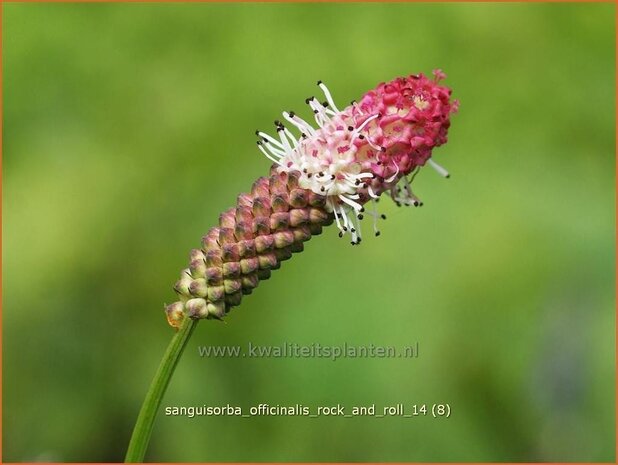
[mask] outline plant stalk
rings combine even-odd
[[[197,324],[197,320],[190,318],[185,318],[185,320],[174,335],[162,359],[147,393],[139,413],[129,444],[124,463],[135,463],[143,462],[154,425],[155,418],[176,366],[191,335]]]

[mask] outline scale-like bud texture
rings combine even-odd
[[[366,214],[373,218],[373,232],[378,236],[377,219],[386,217],[377,213],[375,204],[382,193],[388,193],[398,206],[419,206],[423,204],[412,191],[411,184],[419,169],[428,164],[444,177],[449,177],[448,172],[432,160],[432,149],[446,143],[451,114],[458,110],[458,100],[451,101],[451,90],[439,83],[447,76],[435,69],[433,80],[420,73],[381,84],[341,111],[337,108],[327,87],[318,81],[326,99],[322,104],[314,96],[305,100],[313,112],[316,127],[292,112],[282,112],[289,127],[301,133],[297,138],[281,121],[275,121],[277,138],[257,130],[259,150],[273,162],[270,176],[258,179],[249,193],[238,196],[237,206],[221,214],[218,226],[211,229],[203,238],[202,247],[191,252],[189,268],[185,269],[174,288],[180,300],[166,307],[167,319],[172,326],[179,327],[185,318],[222,318],[232,307],[240,304],[243,295],[248,294],[294,253],[303,250],[303,243],[321,232],[323,226],[336,222],[340,237],[349,234],[353,245],[361,242],[361,221]],[[372,203],[372,210],[364,209],[367,203]]]
[[[174,288],[181,300],[166,307],[168,322],[173,326],[178,327],[186,316],[193,318],[222,318],[231,308],[240,304],[243,295],[250,294],[260,281],[269,278],[272,271],[278,269],[282,262],[290,258],[292,254],[303,250],[303,243],[321,232],[323,227],[333,223],[333,214],[325,209],[326,198],[298,185],[299,172],[279,173],[273,171],[272,176],[259,178],[254,184],[250,193],[238,195],[237,206],[220,214],[219,226],[211,228],[202,240],[202,247],[191,251],[189,267],[183,271]]]

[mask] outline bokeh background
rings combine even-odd
[[[163,405],[176,405],[335,404],[450,403],[450,420],[383,418],[158,418],[147,459],[160,461],[615,461],[615,6],[611,4],[480,4],[5,4],[3,20],[3,461],[121,461],[145,391],[172,333],[164,320],[163,303],[174,301],[173,284],[201,236],[269,164],[255,148],[255,128],[268,129],[285,108],[306,114],[303,98],[316,92],[315,80],[325,80],[338,102],[349,102],[379,82],[400,75],[443,68],[462,108],[453,120],[449,143],[434,154],[454,175],[447,182],[427,168],[416,178],[416,190],[426,203],[422,209],[398,209],[387,199],[380,206],[388,216],[379,238],[367,237],[360,247],[351,247],[330,230],[310,243],[228,317],[227,323],[200,323],[178,367]],[[197,345],[243,345],[252,344],[370,344],[404,346],[419,341],[418,359],[201,359]]]

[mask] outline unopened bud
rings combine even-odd
[[[205,299],[201,298],[195,298],[189,300],[186,302],[187,316],[194,318],[204,318],[208,316],[207,303]]]

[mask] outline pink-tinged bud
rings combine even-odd
[[[282,231],[276,233],[273,235],[276,249],[281,249],[289,246],[294,243],[294,236],[293,232],[289,231]]]
[[[174,290],[180,295],[186,295],[184,296],[190,295],[189,291],[189,287],[193,280],[189,267],[181,272],[181,276],[179,280],[174,284]]]
[[[310,221],[309,214],[309,210],[298,208],[294,208],[296,209],[291,210],[289,219],[291,227],[294,227],[306,224]]]
[[[268,178],[259,178],[253,185],[251,194],[252,194],[254,198],[260,197],[264,198],[268,198],[270,196],[269,183],[270,185]]]
[[[257,218],[262,218],[269,217],[271,213],[271,203],[269,197],[258,197],[254,199],[253,206],[253,216]]]
[[[217,266],[209,267],[206,271],[206,281],[209,286],[215,286],[221,284],[223,277],[223,263],[221,266]]]
[[[240,280],[234,279],[225,279],[224,281],[224,285],[225,293],[229,295],[238,292],[241,288],[241,284]]]
[[[258,236],[255,240],[256,250],[258,254],[263,254],[273,249],[274,245],[274,239],[272,235],[264,235]]]
[[[219,220],[219,224],[223,231],[233,230],[236,224],[235,217],[235,213],[234,209],[230,209],[220,215]]]
[[[277,267],[278,263],[276,256],[273,252],[268,252],[270,253],[265,253],[258,256],[259,265],[260,269],[273,269]]]
[[[236,239],[234,233],[234,229],[235,223],[230,227],[226,227],[220,224],[219,233],[218,244],[222,246],[228,244],[236,244]],[[227,222],[231,221],[235,221],[233,215],[229,215],[224,218]]]
[[[207,303],[205,299],[201,298],[195,298],[187,301],[185,305],[187,310],[187,316],[194,318],[205,318],[208,316]]]
[[[210,246],[215,248],[208,248],[206,255],[206,264],[208,268],[217,267],[221,267],[223,262],[222,260],[221,251],[218,247],[218,242],[216,246]],[[207,273],[208,276],[208,270]]]
[[[235,237],[239,240],[250,240],[253,236],[253,225],[251,221],[251,223],[245,222],[240,222],[236,224],[234,231]]]
[[[222,253],[222,257],[224,262],[237,261],[240,259],[240,251],[237,243],[223,243],[221,247]]]
[[[204,255],[201,249],[192,249],[190,253],[190,261],[197,261],[202,260],[204,259]]]
[[[185,317],[222,319],[232,307],[240,304],[243,295],[247,295],[294,253],[302,251],[304,242],[321,233],[324,226],[336,222],[340,238],[350,233],[352,245],[361,242],[361,221],[367,216],[372,219],[374,233],[378,237],[377,220],[387,218],[376,211],[376,200],[385,192],[399,205],[420,206],[423,202],[412,192],[411,184],[418,171],[427,164],[444,177],[449,177],[448,172],[432,160],[433,149],[446,142],[451,115],[457,111],[459,102],[451,99],[451,90],[439,83],[447,76],[440,70],[433,70],[433,80],[420,73],[381,84],[342,110],[338,109],[327,87],[320,80],[318,84],[326,99],[323,104],[314,97],[305,100],[313,113],[315,125],[308,123],[293,112],[283,112],[283,122],[276,121],[277,137],[258,131],[258,149],[273,163],[269,176],[255,180],[250,192],[238,195],[236,206],[222,213],[218,224],[202,238],[202,248],[191,251],[189,268],[184,270],[174,288],[181,300],[166,307],[167,319],[172,326],[179,327]],[[373,208],[365,210],[370,202]]]
[[[294,188],[290,193],[289,201],[291,207],[297,209],[301,209],[307,206],[308,200],[308,194],[305,190],[298,188]]]
[[[252,204],[252,198],[250,194],[243,193],[238,196],[237,201],[237,205],[240,207],[245,206],[251,208]]]
[[[218,285],[214,286],[209,286],[208,291],[208,300],[211,302],[216,302],[222,300],[225,296],[225,289],[223,285]]]
[[[289,228],[289,214],[290,213],[286,212],[277,211],[271,215],[270,220],[270,229],[273,231]]]
[[[232,261],[223,264],[223,276],[226,278],[238,278],[241,274],[241,270],[240,261]]]
[[[244,294],[248,294],[251,293],[254,288],[259,284],[259,280],[257,276],[255,274],[251,274],[249,275],[243,276],[241,280],[242,288]]]
[[[218,228],[212,228],[202,239],[202,250],[206,252],[207,258],[209,251],[217,250],[216,249],[218,246],[218,241],[219,233]]]
[[[302,243],[309,240],[312,234],[310,228],[306,226],[302,226],[291,229],[294,235],[294,240],[296,245],[302,249]]]
[[[208,305],[208,313],[209,317],[212,317],[217,319],[221,319],[225,314],[225,302],[221,301],[216,301],[218,302],[209,302]]]
[[[241,272],[244,276],[249,275],[256,271],[259,267],[259,259],[256,257],[249,258],[240,260]]]
[[[241,206],[236,209],[236,219],[237,225],[242,224],[251,224],[253,220],[252,205],[248,205],[246,206]]]
[[[201,278],[205,276],[207,266],[205,257],[202,254],[201,258],[196,259],[191,261],[189,269],[191,276],[197,278]]]
[[[256,254],[255,243],[253,239],[249,239],[247,240],[242,240],[238,242],[239,249],[239,253],[242,258],[250,257],[254,257]],[[253,233],[252,236],[253,238]]]
[[[202,298],[207,296],[207,288],[208,290],[206,279],[200,278],[192,281],[189,287],[189,293],[193,296],[198,297],[202,297]]]

